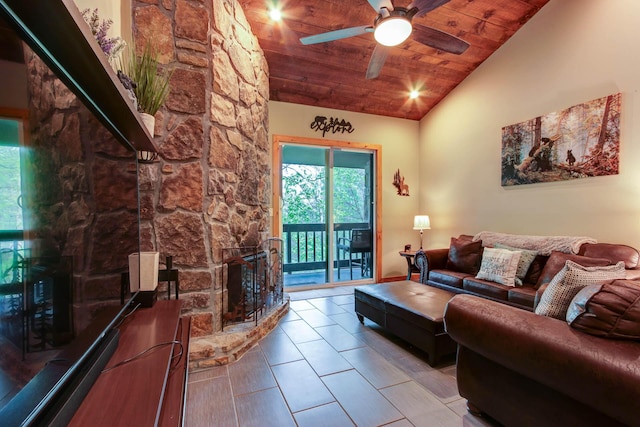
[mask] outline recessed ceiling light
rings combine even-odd
[[[412,90],[409,94],[409,98],[412,99],[416,99],[420,96],[420,92],[417,90]]]
[[[275,7],[273,7],[269,9],[269,16],[272,21],[279,22],[282,20],[282,14],[281,10]]]

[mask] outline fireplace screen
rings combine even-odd
[[[238,248],[223,248],[223,283],[225,292],[222,292],[222,330],[227,325],[246,322],[253,322],[257,324],[260,319],[283,302],[282,258],[281,256],[282,240],[276,238],[269,239],[261,246]]]

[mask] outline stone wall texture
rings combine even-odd
[[[180,273],[184,314],[192,316],[192,340],[199,351],[191,359],[216,358],[214,346],[207,344],[209,338],[222,329],[220,312],[222,285],[222,249],[258,245],[269,235],[270,179],[270,145],[268,141],[268,68],[265,58],[237,0],[145,0],[132,2],[133,30],[138,50],[150,39],[159,51],[162,64],[172,71],[170,95],[165,105],[156,116],[155,140],[160,152],[159,162],[140,167],[141,233],[141,251],[158,250],[162,259],[170,254]]]
[[[74,325],[77,335],[106,307],[120,305],[121,273],[128,271],[127,254],[138,251],[138,196],[135,153],[121,145],[69,89],[55,75],[34,52],[25,46],[25,62],[27,69],[29,108],[29,145],[22,155],[24,227],[29,233],[25,245],[27,259],[41,270],[43,265],[68,259],[72,285]],[[48,276],[61,273],[49,266]],[[67,284],[62,278],[54,286],[63,287]]]

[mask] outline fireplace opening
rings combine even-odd
[[[253,322],[257,325],[259,320],[277,307],[282,304],[284,295],[282,269],[282,240],[277,238],[270,238],[263,245],[248,247],[223,249],[223,284],[221,318],[222,330],[229,325],[248,322]]]

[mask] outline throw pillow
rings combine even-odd
[[[583,288],[592,284],[601,284],[625,277],[625,266],[624,262],[620,262],[614,265],[597,267],[588,267],[582,266],[568,259],[565,266],[551,281],[540,298],[540,302],[535,309],[535,313],[537,314],[564,320],[568,309],[575,295]]]
[[[587,333],[605,338],[626,339],[640,340],[640,283],[629,281],[618,280],[609,284],[602,284],[590,285],[584,288],[574,297],[568,310],[566,320],[573,327]]]
[[[553,251],[546,263],[539,277],[535,287],[537,290],[543,283],[549,283],[564,266],[567,260],[570,260],[583,266],[606,266],[611,264],[607,258],[594,258]]]
[[[521,253],[518,251],[511,251],[506,249],[492,248],[485,248],[482,257],[481,266],[476,278],[496,282],[508,286],[515,286],[515,278]]]
[[[534,287],[538,282],[538,280],[544,268],[549,257],[548,255],[540,255],[540,254],[536,256],[529,269],[524,280],[525,283],[534,284]]]
[[[493,246],[496,248],[504,249],[512,251],[517,251],[521,252],[517,268],[515,282],[516,286],[522,286],[526,275],[531,265],[535,259],[537,255],[537,251],[516,248],[498,243]]]
[[[481,241],[474,242],[462,239],[459,239],[452,237],[447,260],[446,268],[450,270],[476,275],[479,269],[483,250]]]

